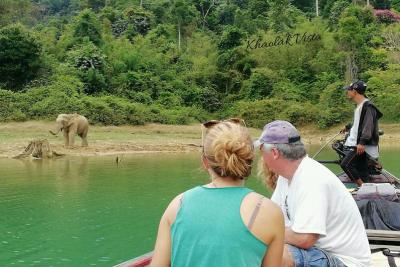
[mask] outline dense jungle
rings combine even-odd
[[[383,122],[395,123],[400,121],[400,0],[381,0],[359,1],[337,0],[131,0],[0,0],[0,121],[53,120],[60,113],[79,113],[87,117],[91,123],[105,125],[140,125],[148,123],[187,124],[212,118],[243,117],[251,127],[260,127],[272,119],[286,119],[298,125],[313,124],[323,129],[344,122],[352,118],[353,107],[341,88],[357,78],[368,82],[367,96],[372,99],[384,114]]]

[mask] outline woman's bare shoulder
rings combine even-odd
[[[275,203],[268,198],[258,193],[253,192],[254,198],[257,199],[263,198],[260,207],[259,216],[266,220],[269,220],[280,219],[276,217],[278,217],[282,216],[282,211],[280,207]]]
[[[182,194],[177,195],[169,204],[164,213],[163,217],[167,220],[170,225],[172,225],[175,220],[177,213],[181,205],[182,200],[184,193],[180,193]]]

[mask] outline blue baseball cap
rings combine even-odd
[[[281,120],[277,120],[272,122],[265,125],[263,131],[258,140],[254,141],[254,147],[259,147],[262,143],[273,144],[287,144],[294,143],[300,141],[300,135],[296,128],[289,122]]]

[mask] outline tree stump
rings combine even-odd
[[[12,158],[18,159],[25,158],[29,156],[31,156],[34,158],[40,159],[47,158],[51,158],[64,156],[64,154],[60,154],[52,150],[49,143],[47,139],[36,139],[31,141],[22,153]]]

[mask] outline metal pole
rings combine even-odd
[[[316,0],[316,14],[317,18],[319,15],[319,2],[320,1]]]
[[[327,145],[335,138],[340,134],[342,133],[340,132],[338,133],[330,139],[316,152],[312,158],[314,159],[323,149]]]

